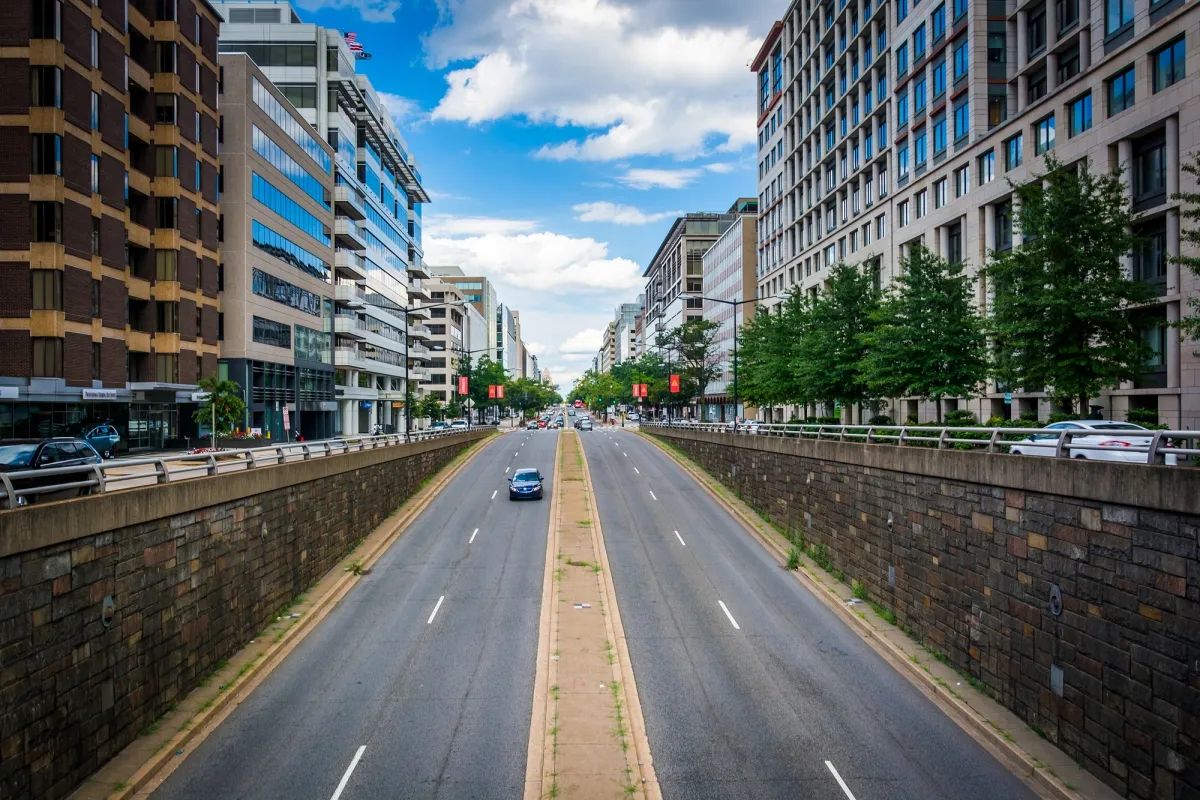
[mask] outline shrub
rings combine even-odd
[[[1048,422],[1052,424],[1058,422],[1083,419],[1081,415],[1071,412],[1056,412],[1049,415]]]
[[[960,427],[978,425],[977,420],[974,413],[965,409],[959,409],[948,412],[944,415],[945,425],[949,427]]]
[[[1038,413],[1035,411],[1028,411],[1020,413],[1020,420],[1025,421],[1038,422]]]
[[[887,415],[874,415],[868,421],[868,423],[873,426],[888,426],[892,425],[892,418]]]
[[[787,568],[794,571],[799,568],[800,558],[800,550],[794,546],[790,550],[787,562]]]
[[[1159,421],[1158,416],[1158,411],[1154,409],[1130,408],[1127,412],[1127,420],[1132,423],[1139,424],[1147,427],[1157,425]]]

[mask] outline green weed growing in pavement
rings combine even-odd
[[[362,563],[358,559],[349,565],[347,570],[356,576],[361,576],[365,571]]]
[[[866,589],[865,584],[858,581],[854,581],[852,585],[852,596],[857,599],[865,601],[869,600]]]
[[[801,554],[799,549],[794,546],[790,550],[787,562],[787,568],[790,570],[797,570],[800,565],[800,558]]]

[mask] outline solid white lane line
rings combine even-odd
[[[649,492],[649,493],[652,498],[657,501],[657,498],[651,489]]]
[[[469,544],[473,543],[474,540],[480,529],[476,528],[471,535],[470,539],[469,540]]]
[[[686,546],[686,544],[682,538],[677,530],[674,532],[681,544],[681,545]]]
[[[635,473],[640,475],[640,471],[635,467],[634,468]]]
[[[732,625],[736,630],[740,630],[740,627],[736,621],[723,601],[719,600],[719,604],[722,609],[728,618]]]
[[[338,800],[345,788],[353,771],[354,771],[365,750],[365,745],[361,745],[358,749],[350,764],[341,779],[334,793],[330,800]]]
[[[830,761],[826,760],[825,764],[830,771],[848,799],[849,800],[855,800],[855,797],[834,766]]]
[[[427,621],[427,625],[432,623],[441,605],[444,600],[444,595],[439,597],[439,599],[436,605]]]
[[[492,495],[490,499],[495,499],[496,496],[498,492],[498,490],[494,490]]]

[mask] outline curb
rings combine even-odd
[[[244,674],[234,679],[209,707],[193,716],[188,727],[175,735],[126,781],[126,786],[110,795],[111,800],[124,800],[149,794],[144,790],[156,788],[191,752],[181,758],[176,755],[190,744],[199,744],[261,683],[354,586],[359,576],[346,572],[310,609],[300,620],[285,631],[282,638],[268,647],[255,665]],[[394,519],[384,521],[392,527],[361,560],[365,570],[369,569],[389,548],[450,481],[494,439],[489,436],[472,444],[458,457],[459,461],[409,499],[411,505]]]
[[[970,735],[1018,776],[1036,785],[1042,795],[1063,800],[1083,800],[1083,795],[1069,788],[1045,769],[1039,767],[1027,752],[1005,739],[975,710],[952,695],[927,673],[909,661],[907,655],[872,626],[858,617],[841,602],[828,598],[830,592],[804,570],[790,571],[805,587],[845,621],[894,667],[902,666],[904,670],[898,670],[933,700]],[[728,512],[782,564],[787,562],[788,552],[777,542],[763,534],[744,512],[714,490],[705,479],[707,475],[701,473],[651,436],[638,431],[637,435],[649,441],[679,466]]]

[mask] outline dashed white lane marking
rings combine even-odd
[[[469,544],[473,543],[474,540],[480,529],[476,528],[473,532],[469,540]]]
[[[686,546],[686,544],[682,538],[677,530],[674,532],[681,544],[681,545]]]
[[[506,467],[505,472],[506,475],[511,468],[511,467]]]
[[[343,792],[352,774],[363,754],[365,750],[365,745],[361,745],[358,749],[350,764],[341,779],[336,789],[330,800],[338,800]]]
[[[719,604],[722,609],[734,628],[735,630],[740,630],[740,627],[723,601],[719,600]]]
[[[436,605],[427,621],[427,625],[432,623],[441,605],[444,600],[444,595],[439,597],[439,599]]]
[[[623,455],[626,457],[628,457],[628,455],[627,453],[623,451]]]
[[[649,493],[652,498],[657,501],[657,498],[651,489],[649,492]]]
[[[498,494],[498,490],[494,490],[492,495],[490,499],[495,499],[496,495]]]
[[[635,467],[634,468],[635,473],[640,475],[640,471]]]
[[[855,800],[855,797],[834,766],[830,761],[826,760],[825,764],[830,771],[848,799],[849,800]]]

